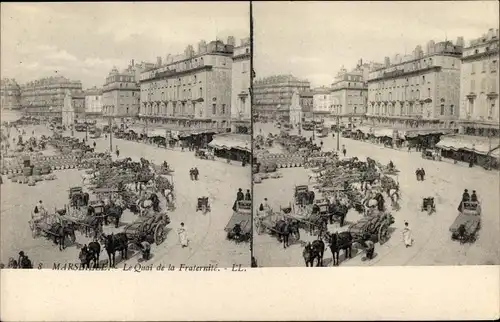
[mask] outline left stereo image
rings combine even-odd
[[[250,2],[205,2],[201,3],[18,3],[2,4],[2,18],[1,111],[1,243],[0,262],[3,269],[110,270],[156,270],[209,271],[242,271],[251,266],[252,221],[250,88],[251,78]]]

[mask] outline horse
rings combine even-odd
[[[328,208],[330,225],[331,224],[333,224],[334,218],[334,217],[338,217],[340,220],[340,227],[343,227],[344,225],[345,218],[347,214],[349,209],[347,205],[341,204],[330,204]]]
[[[56,223],[51,227],[50,232],[53,236],[53,240],[54,244],[59,245],[59,250],[61,251],[66,248],[65,245],[65,240],[68,236],[73,244],[76,240],[75,230],[75,225],[71,223],[66,224],[63,228],[62,224]]]
[[[298,226],[298,224],[296,221],[286,220],[278,220],[275,225],[274,229],[277,234],[278,240],[280,243],[283,242],[283,246],[285,249],[290,246],[289,245],[289,238],[291,234],[294,235],[298,239],[300,238],[300,234]]]
[[[317,259],[317,267],[319,266],[323,266],[323,260],[325,245],[323,241],[321,240],[315,240],[311,243],[307,243],[303,251],[303,257],[305,261],[306,265],[306,267],[313,267],[314,265],[314,260]]]
[[[88,246],[84,245],[80,252],[79,257],[81,264],[83,268],[90,268],[90,263],[93,262],[93,266],[94,268],[98,268],[99,260],[101,249],[101,247],[99,243],[94,241],[95,242],[90,242]]]
[[[105,206],[104,213],[104,221],[105,225],[108,225],[108,221],[109,217],[113,218],[115,222],[115,228],[118,228],[121,216],[122,216],[124,208],[122,206],[118,205],[107,205],[109,206]]]
[[[120,250],[121,254],[121,259],[128,259],[128,237],[124,232],[120,232],[120,233],[108,235],[102,234],[100,239],[104,242],[104,246],[108,255],[109,263],[110,267],[115,267],[116,262],[115,261],[115,253]]]
[[[332,253],[333,259],[332,266],[339,266],[339,254],[342,249],[345,253],[345,258],[352,258],[352,248],[353,238],[350,232],[344,231],[346,232],[327,233],[326,236]]]

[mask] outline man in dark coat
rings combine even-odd
[[[245,197],[244,199],[248,201],[251,201],[252,197],[251,199],[251,194],[249,189],[247,189],[245,196]]]
[[[470,201],[474,202],[478,202],[478,200],[477,195],[475,190],[474,189],[470,198]]]
[[[462,202],[470,201],[470,196],[467,189],[465,189],[463,194],[462,197]]]
[[[421,181],[424,181],[425,177],[425,171],[422,167],[420,170]]]
[[[244,195],[241,188],[239,188],[237,194],[236,201],[239,201],[244,200]]]
[[[421,173],[420,169],[417,168],[417,170],[415,172],[417,180],[417,181],[421,181]]]

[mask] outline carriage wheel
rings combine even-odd
[[[378,240],[381,246],[382,245],[389,240],[389,238],[388,225],[385,223],[379,227],[378,234]]]
[[[166,239],[166,232],[164,227],[165,225],[163,221],[160,221],[157,225],[155,231],[154,237],[155,241],[156,244],[159,245]]]

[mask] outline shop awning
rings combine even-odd
[[[355,130],[365,134],[370,134],[371,132],[371,128],[367,126],[359,126],[354,129]]]
[[[131,131],[137,134],[141,134],[144,133],[144,128],[139,126],[129,126],[127,130],[127,131]]]
[[[391,129],[373,129],[373,135],[376,137],[393,137],[393,130]]]
[[[223,134],[221,135],[215,136],[213,140],[209,144],[209,146],[218,149],[223,149],[227,150],[234,149],[244,151],[251,153],[251,140],[250,135],[240,134],[231,134],[227,135]]]
[[[154,128],[152,129],[148,129],[147,134],[148,137],[164,137],[164,139],[167,135],[167,129],[159,128]]]
[[[499,140],[495,138],[496,139],[491,139],[491,143],[487,138],[481,140],[470,137],[460,136],[444,136],[436,145],[436,147],[447,150],[451,150],[456,151],[460,149],[463,150],[480,154],[487,155],[489,151],[493,149],[492,155],[498,154],[498,150],[499,149],[495,150],[494,149],[499,146]]]

